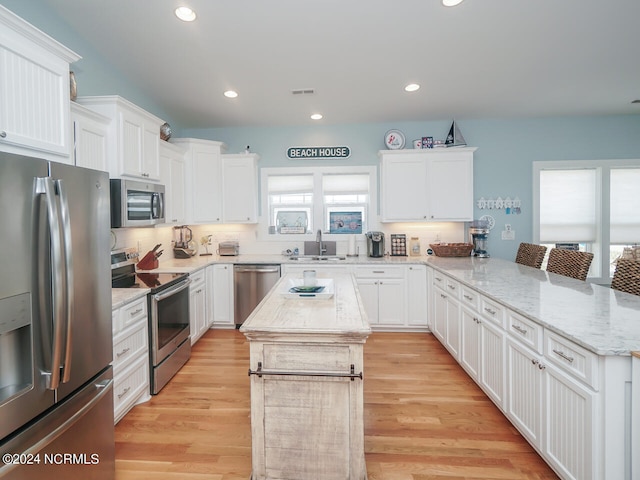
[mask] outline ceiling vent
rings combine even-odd
[[[292,90],[292,94],[295,95],[311,95],[315,93],[315,90],[311,88],[306,88],[308,89],[298,89]]]

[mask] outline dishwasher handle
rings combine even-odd
[[[279,273],[279,269],[277,267],[273,268],[238,268],[236,267],[234,271],[238,273]]]

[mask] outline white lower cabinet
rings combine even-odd
[[[425,265],[412,265],[407,267],[406,273],[407,305],[407,326],[413,326],[425,327],[428,325],[427,276],[427,270]]]
[[[146,401],[150,398],[149,373],[149,346],[147,304],[147,297],[145,296],[112,311],[113,331],[113,370],[114,420],[116,424],[136,404]]]
[[[378,267],[356,267],[355,272],[357,285],[368,316],[369,323],[373,326],[391,326],[404,325],[406,321],[406,283],[404,273],[404,267],[386,266]]]
[[[434,303],[434,332],[443,344],[458,361],[460,357],[460,334],[461,310],[458,298],[460,288],[458,283],[439,274],[433,277],[434,286],[432,300]]]
[[[208,284],[210,303],[209,316],[212,328],[235,328],[234,313],[234,289],[233,264],[216,264],[208,267]]]
[[[207,319],[207,293],[205,269],[203,269],[190,274],[191,283],[189,287],[190,328],[191,345],[194,345],[210,326]]]

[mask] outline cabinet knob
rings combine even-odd
[[[6,135],[7,137],[6,131],[0,131],[0,138],[6,138]]]

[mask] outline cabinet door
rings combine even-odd
[[[434,288],[434,294],[433,298],[434,306],[433,331],[434,335],[444,344],[445,340],[447,319],[447,295],[437,288]]]
[[[480,367],[480,385],[487,394],[499,408],[503,409],[504,403],[505,381],[506,376],[504,359],[505,357],[505,333],[500,329],[492,325],[481,317],[479,317],[481,329],[480,332],[480,358],[481,362]]]
[[[74,138],[74,164],[78,166],[104,171],[108,171],[107,156],[107,150],[108,120],[106,117],[99,117],[104,119],[99,121],[97,114],[81,107],[73,103],[71,112]]]
[[[222,171],[223,183],[222,187],[223,217],[225,223],[257,223],[257,196],[258,192],[257,181],[256,160],[257,156],[249,154],[247,155],[222,155]]]
[[[173,150],[163,142],[160,152],[160,180],[165,186],[165,200],[166,222],[174,224],[181,224],[185,222],[185,167],[184,152]]]
[[[141,169],[144,177],[154,180],[159,180],[160,176],[159,165],[159,129],[156,124],[143,123],[143,142],[141,162]]]
[[[206,308],[205,285],[202,281],[197,283],[192,283],[190,287],[190,315],[191,343],[193,346],[204,333],[208,327],[206,320]]]
[[[578,479],[594,479],[593,461],[594,445],[594,401],[595,393],[586,389],[546,361],[545,378],[546,419],[544,424],[545,436],[543,440],[545,458],[557,469],[562,473],[563,478]]]
[[[538,355],[514,340],[507,338],[507,386],[508,390],[506,410],[506,414],[524,436],[536,447],[541,447],[541,441],[543,405],[542,392],[544,368]]]
[[[193,146],[192,167],[193,201],[193,221],[199,223],[222,223],[221,185],[222,183],[221,176],[221,158],[220,153],[199,145]]]
[[[121,110],[119,113],[119,122],[120,140],[119,151],[120,171],[122,175],[127,175],[137,177],[144,177],[142,154],[143,156],[143,126],[140,118],[127,110]]]
[[[208,267],[212,269],[213,281],[210,290],[210,297],[213,301],[212,316],[212,322],[214,326],[229,327],[233,328],[235,324],[234,315],[233,290],[234,281],[233,276],[233,266],[226,264],[218,264]]]
[[[0,34],[0,150],[15,153],[46,158],[71,164],[71,158],[69,62],[58,57],[7,26],[3,24]]]
[[[406,292],[404,279],[378,279],[378,324],[383,325],[403,325],[405,322],[405,306],[406,302],[405,297]]]
[[[478,322],[478,317],[476,313],[464,307],[461,310],[461,336],[460,359],[460,363],[473,379],[477,381],[479,374],[480,340],[480,326]]]
[[[368,317],[368,322],[373,325],[378,324],[379,323],[378,314],[378,280],[374,279],[357,279],[358,290],[366,312]]]
[[[473,153],[461,152],[458,156],[450,153],[436,155],[428,159],[427,168],[427,182],[426,191],[429,197],[428,203],[429,207],[429,219],[436,221],[446,220],[457,221],[467,221],[473,219]]]
[[[426,221],[428,204],[427,193],[426,174],[427,163],[424,155],[419,153],[411,154],[403,154],[385,153],[382,158],[381,169],[381,211],[382,221]]]
[[[458,360],[460,356],[460,306],[457,300],[456,300],[451,296],[447,296],[446,301],[446,322],[445,345],[451,353],[454,358]]]
[[[407,324],[410,326],[427,326],[428,322],[427,287],[427,274],[425,265],[412,265],[407,268]]]

